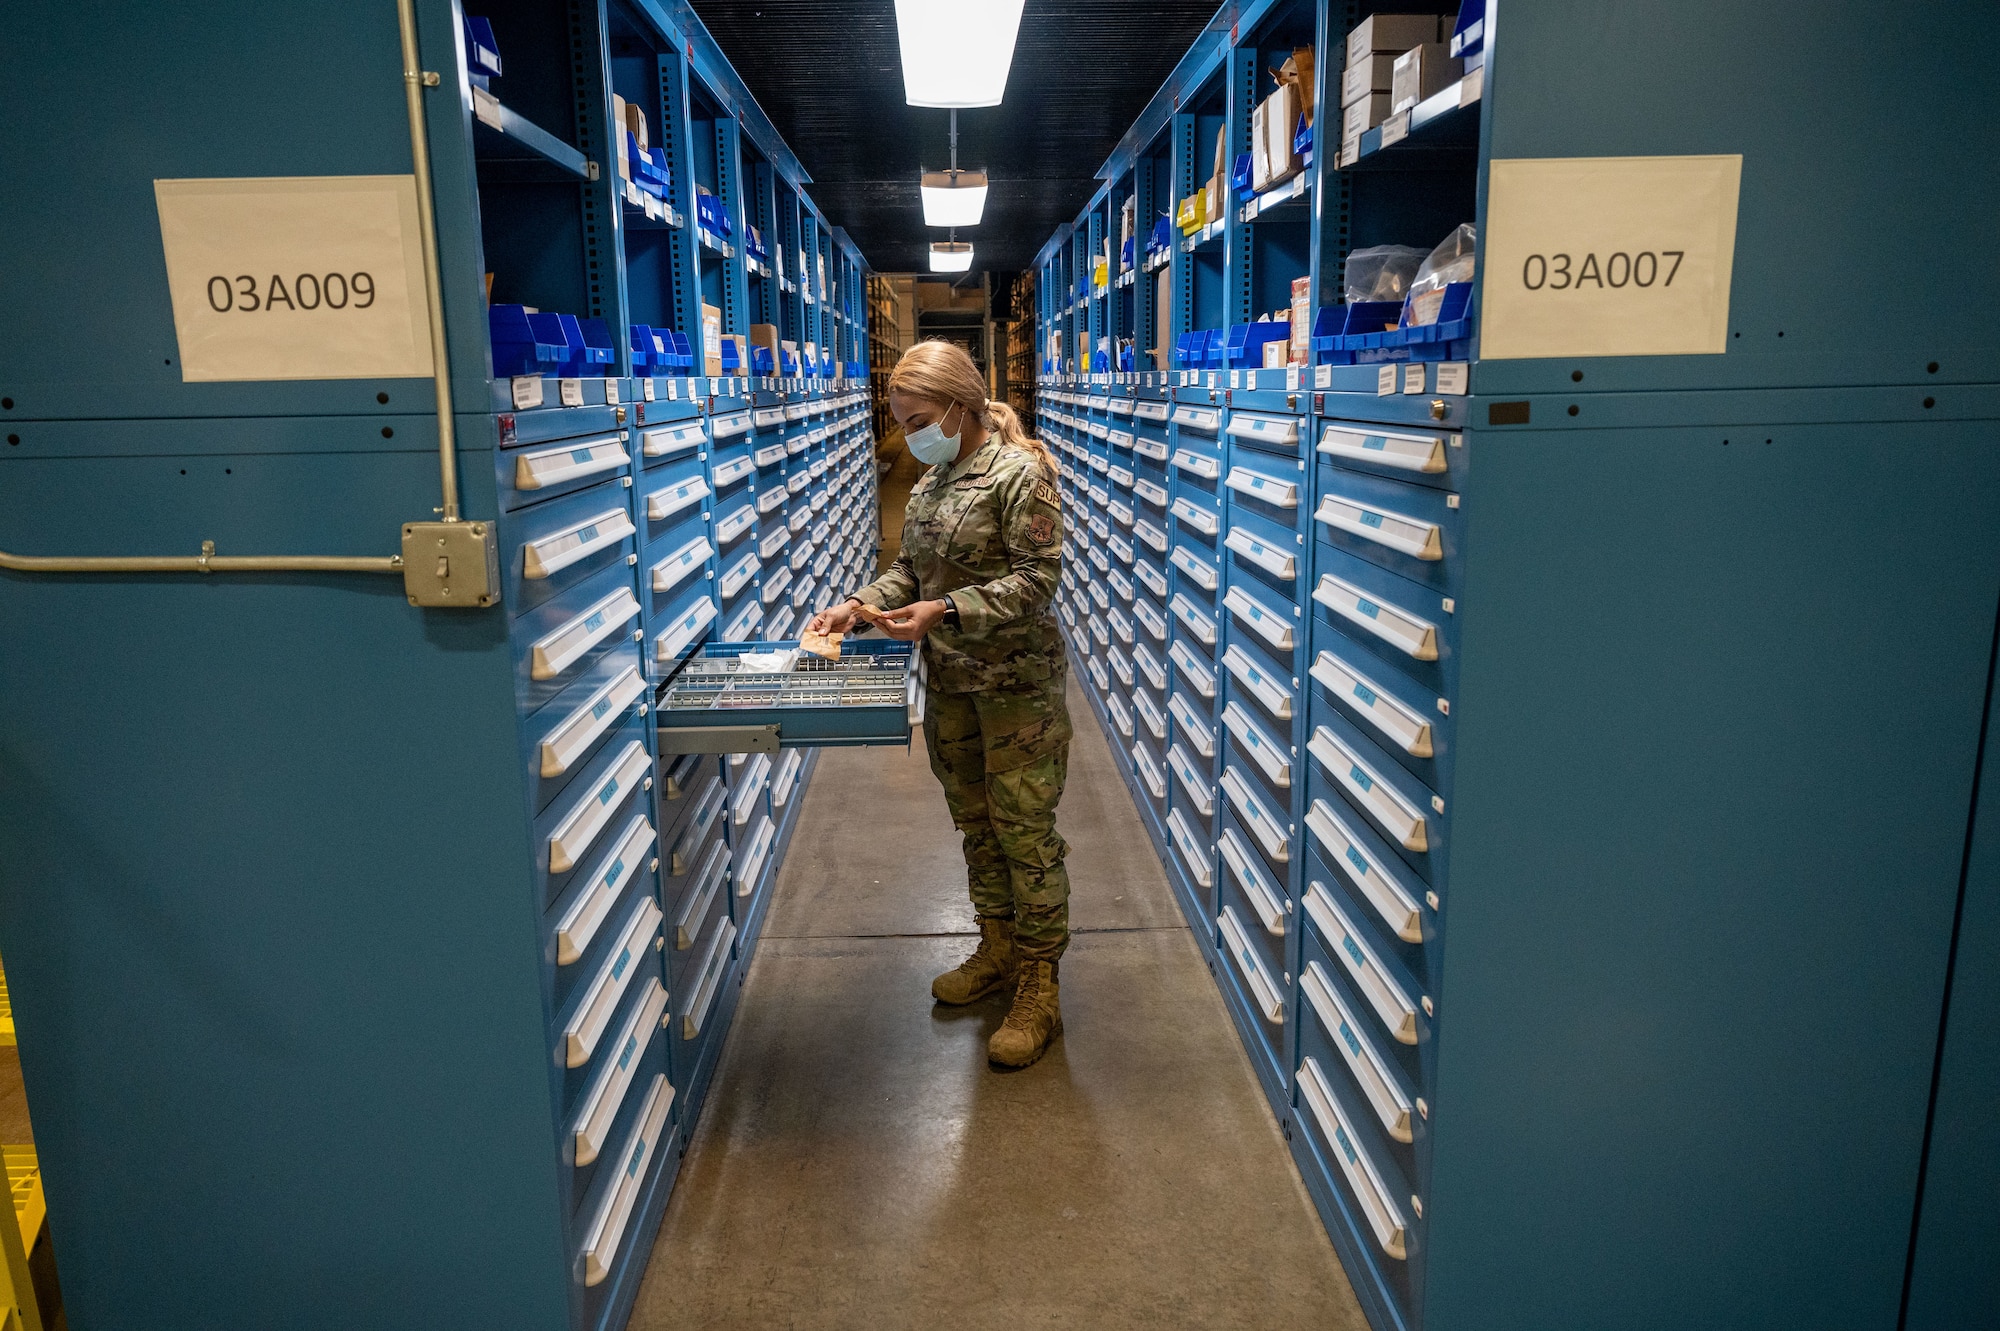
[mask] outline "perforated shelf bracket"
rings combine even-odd
[[[776,724],[763,726],[660,727],[658,733],[661,752],[673,754],[716,754],[755,753],[776,754],[780,748],[780,727]]]

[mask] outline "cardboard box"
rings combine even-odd
[[[702,329],[701,348],[703,360],[703,373],[710,377],[720,377],[723,373],[721,358],[721,310],[705,303],[701,306],[702,314]]]
[[[1156,275],[1156,326],[1154,356],[1156,369],[1167,370],[1175,368],[1172,362],[1171,313],[1172,308],[1170,279],[1171,266],[1160,268]]]
[[[779,330],[776,326],[767,324],[753,324],[750,329],[749,340],[753,347],[762,347],[770,353],[772,367],[771,374],[776,375],[781,373],[782,360]]]
[[[633,135],[640,149],[650,151],[651,147],[646,116],[642,108],[636,104],[620,100],[621,109],[621,123]]]
[[[736,373],[747,377],[751,372],[748,340],[741,334],[724,334],[721,339],[721,343],[735,346]]]
[[[1349,67],[1373,54],[1383,52],[1398,54],[1418,45],[1446,40],[1455,19],[1434,14],[1375,14],[1363,20],[1349,32],[1346,44],[1346,59]]]
[[[1291,289],[1291,334],[1289,343],[1288,364],[1295,366],[1306,366],[1311,362],[1311,278],[1307,277],[1294,278]]]
[[[1298,174],[1303,165],[1293,149],[1295,131],[1300,119],[1297,91],[1292,85],[1281,85],[1262,105],[1264,116],[1263,133],[1257,137],[1265,144],[1269,167],[1268,184],[1280,183]]]
[[[1251,116],[1252,164],[1252,188],[1261,191],[1272,181],[1272,165],[1268,145],[1268,125],[1270,105],[1274,97],[1253,107]]]
[[[1372,93],[1343,109],[1342,140],[1357,140],[1367,130],[1376,126],[1391,113],[1391,99],[1388,93]]]
[[[1373,92],[1390,92],[1392,88],[1392,73],[1397,53],[1376,53],[1348,66],[1344,72],[1342,82],[1341,103],[1343,107]]]
[[[1354,164],[1358,159],[1360,143],[1359,136],[1344,138],[1341,144],[1339,166],[1345,168]]]
[[[1392,75],[1391,113],[1408,109],[1458,80],[1462,74],[1462,62],[1449,56],[1447,47],[1440,42],[1416,46],[1395,59]]]
[[[1262,361],[1262,368],[1284,368],[1288,362],[1289,340],[1274,340],[1263,344],[1261,349]]]

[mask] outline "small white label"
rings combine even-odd
[[[679,395],[678,391],[679,387],[679,383],[678,379],[668,379],[667,384],[668,394],[669,400],[678,400]]]
[[[606,404],[615,405],[620,402],[620,388],[618,379],[608,378],[604,381],[605,388]]]
[[[1232,390],[1237,389],[1241,387],[1241,371],[1233,370],[1230,373],[1230,386]]]
[[[514,407],[519,411],[541,406],[544,400],[544,382],[540,376],[517,376],[511,379],[511,399]]]
[[[1738,155],[1710,156],[1500,159],[1490,163],[1488,217],[1480,275],[1482,355],[1494,359],[1640,355],[1722,354],[1726,348],[1742,160]]]
[[[1329,365],[1321,365],[1314,368],[1314,384],[1316,389],[1329,389],[1331,386],[1333,366]]]
[[[1405,139],[1409,135],[1412,117],[1408,110],[1389,117],[1382,122],[1381,131],[1381,146],[1385,148]]]
[[[476,86],[472,89],[476,119],[497,130],[501,128],[500,104],[495,96],[485,89]]]
[[[1297,367],[1289,367],[1286,371],[1285,387],[1288,392],[1300,390],[1301,385],[1301,370]]]
[[[650,378],[642,380],[642,385],[644,400],[650,402],[655,400],[655,388],[653,380]]]
[[[1402,375],[1402,393],[1407,394],[1422,394],[1425,390],[1426,377],[1425,372],[1425,364],[1421,362],[1413,362],[1404,365]]]
[[[1463,362],[1440,362],[1437,366],[1435,391],[1442,395],[1463,395],[1467,392],[1468,376],[1468,364]]]
[[[1378,367],[1378,375],[1377,392],[1378,396],[1387,396],[1396,394],[1398,390],[1398,373],[1396,364],[1384,364]]]
[[[581,379],[564,378],[559,381],[559,392],[561,404],[566,407],[581,406],[583,402]]]
[[[416,192],[410,175],[157,180],[153,181],[183,382],[427,377],[433,373]]]

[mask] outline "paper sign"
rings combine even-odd
[[[428,377],[433,373],[415,184],[410,175],[154,180],[183,382]]]
[[[1742,157],[1741,156],[1497,159],[1490,166],[1487,228],[1480,262],[1481,354],[1488,359],[1644,355],[1719,354],[1725,352]]]

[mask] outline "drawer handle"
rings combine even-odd
[[[1304,820],[1308,830],[1326,851],[1328,860],[1353,883],[1398,938],[1413,945],[1423,942],[1421,917],[1415,895],[1403,885],[1399,876],[1364,850],[1359,836],[1325,799],[1315,799]]]
[[[792,534],[789,527],[783,524],[774,527],[760,538],[757,547],[758,554],[764,559],[770,559],[790,542]]]
[[[1392,1037],[1402,1044],[1413,1045],[1418,1041],[1415,1006],[1387,975],[1374,952],[1323,883],[1314,880],[1308,887],[1305,902],[1308,914],[1327,941],[1330,949],[1372,1006]]]
[[[1149,694],[1142,690],[1134,692],[1132,699],[1134,709],[1150,733],[1158,740],[1165,741],[1167,734],[1167,720]]]
[[[716,523],[715,531],[718,542],[726,545],[754,524],[756,515],[752,504],[746,502]]]
[[[1418,436],[1372,432],[1329,426],[1323,434],[1317,451],[1328,456],[1342,457],[1424,474],[1439,474],[1447,469],[1444,437]]]
[[[812,478],[809,473],[803,472],[786,478],[785,490],[790,494],[795,495],[806,489],[811,483]]]
[[[1348,1009],[1324,967],[1316,959],[1307,965],[1301,979],[1301,990],[1391,1139],[1407,1144],[1413,1141],[1412,1099],[1402,1086],[1400,1076],[1383,1060]]]
[[[588,1063],[612,1015],[644,960],[652,954],[651,942],[663,914],[651,894],[644,895],[636,905],[584,999],[564,1029],[564,1065],[573,1069]]]
[[[1257,838],[1271,859],[1280,864],[1289,863],[1289,839],[1274,817],[1250,788],[1242,774],[1233,765],[1225,768],[1221,783],[1223,791],[1251,834]]]
[[[783,408],[759,408],[753,411],[753,422],[759,429],[774,428],[781,428],[785,421],[785,413]]]
[[[711,428],[712,435],[718,439],[745,433],[751,430],[753,422],[751,414],[746,411],[713,417]]]
[[[1423,561],[1436,561],[1442,558],[1441,529],[1436,525],[1384,510],[1376,510],[1332,494],[1326,494],[1322,498],[1314,519],[1330,528],[1348,533]]]
[[[1114,522],[1121,526],[1129,527],[1133,524],[1136,515],[1130,507],[1114,500],[1106,506]]]
[[[1212,409],[1197,408],[1185,405],[1175,406],[1172,417],[1174,423],[1185,426],[1192,426],[1203,430],[1214,431],[1219,423],[1219,413]]]
[[[1107,579],[1113,591],[1118,595],[1121,600],[1128,601],[1133,600],[1135,592],[1130,580],[1122,575],[1118,570],[1106,568]],[[1129,640],[1129,631],[1125,636]]]
[[[1106,543],[1115,558],[1121,563],[1130,565],[1135,562],[1135,551],[1131,543],[1114,532],[1108,539]]]
[[[1299,496],[1298,484],[1276,479],[1250,469],[1232,468],[1225,483],[1230,489],[1255,498],[1270,506],[1284,508],[1297,508]]]
[[[1114,606],[1106,614],[1113,636],[1123,643],[1129,644],[1133,643],[1133,634],[1129,619]],[[1121,676],[1128,687],[1131,682],[1130,670],[1121,671]],[[1129,597],[1129,588],[1126,593]]]
[[[729,860],[729,849],[725,842],[718,840],[713,842],[675,923],[675,949],[682,952],[691,949],[722,885],[726,879]]]
[[[1227,433],[1239,437],[1262,439],[1285,444],[1296,444],[1299,436],[1299,422],[1292,418],[1266,417],[1240,412],[1234,412],[1227,428]]]
[[[1276,937],[1283,937],[1286,932],[1285,912],[1282,904],[1233,829],[1225,828],[1218,842],[1218,852],[1269,934]]]
[[[1415,808],[1327,727],[1317,727],[1307,747],[1326,771],[1377,824],[1405,849],[1417,853],[1425,853],[1429,850],[1427,816]]]
[[[716,466],[712,468],[712,479],[715,486],[719,490],[749,475],[755,468],[755,463],[750,457],[744,456]]]
[[[645,684],[636,667],[628,667],[595,693],[543,738],[539,746],[539,773],[545,780],[565,774],[573,763],[613,725],[627,707],[645,693]]]
[[[1097,686],[1100,693],[1105,693],[1109,691],[1110,685],[1109,675],[1101,659],[1093,657],[1088,663],[1088,667],[1093,679]]]
[[[642,815],[632,818],[616,846],[592,871],[588,879],[590,886],[583,891],[558,923],[556,930],[557,962],[559,966],[571,965],[581,958],[610,910],[638,870],[657,835],[649,821]]]
[[[1109,596],[1100,585],[1092,585],[1090,589],[1091,599],[1102,609],[1109,609]],[[1092,623],[1092,632],[1103,641],[1108,641],[1101,624]],[[1108,562],[1103,566],[1108,570]]]
[[[1168,419],[1169,411],[1168,405],[1164,401],[1148,400],[1136,401],[1133,407],[1133,414],[1138,418],[1156,421],[1164,421]]]
[[[1223,665],[1275,719],[1290,720],[1294,714],[1291,694],[1265,675],[1239,646],[1233,644],[1224,652]]]
[[[1134,664],[1145,677],[1148,683],[1156,690],[1164,691],[1167,686],[1165,667],[1144,644],[1135,644],[1132,653]],[[1135,612],[1143,621],[1144,615],[1153,612],[1141,602],[1134,605]]]
[[[667,1118],[675,1093],[664,1074],[657,1074],[653,1082],[640,1117],[622,1151],[623,1171],[607,1194],[591,1226],[580,1261],[582,1282],[592,1288],[609,1278],[621,1242],[662,1137],[667,1130]]]
[[[1120,735],[1126,739],[1132,739],[1135,733],[1133,720],[1122,698],[1114,693],[1110,693],[1105,700]]]
[[[741,864],[736,875],[736,896],[741,897],[751,896],[775,834],[774,824],[767,818],[761,822],[755,834],[750,838]]]
[[[669,801],[678,801],[688,793],[687,782],[702,764],[705,756],[700,754],[684,754],[673,758],[671,762],[666,764],[662,777],[662,798]]]
[[[572,528],[524,545],[524,579],[542,580],[634,534],[635,530],[627,510],[619,508],[600,513]]]
[[[771,768],[770,757],[759,753],[749,764],[739,779],[732,801],[732,823],[738,827],[747,825],[752,815],[756,812],[755,801],[763,794]]]
[[[523,454],[517,457],[514,487],[520,491],[532,491],[617,469],[632,461],[621,437],[614,436]]]
[[[1168,539],[1165,532],[1150,522],[1140,520],[1135,523],[1133,530],[1135,537],[1157,552],[1164,553],[1168,548]]]
[[[761,560],[754,551],[746,554],[724,574],[719,583],[719,592],[725,600],[734,597],[761,571]]]
[[[1373,1163],[1360,1151],[1355,1138],[1316,1060],[1308,1055],[1300,1065],[1298,1077],[1301,1098],[1306,1102],[1323,1137],[1332,1145],[1332,1152],[1355,1196],[1359,1199],[1380,1247],[1387,1255],[1399,1261],[1407,1259],[1406,1224]]]
[[[785,445],[781,442],[756,450],[752,455],[755,462],[759,467],[775,466],[781,464],[787,456]]]
[[[1115,484],[1124,489],[1129,490],[1133,488],[1135,483],[1135,474],[1129,469],[1114,465],[1108,469],[1108,476]]]
[[[1168,588],[1165,575],[1158,567],[1146,561],[1134,561],[1133,568],[1134,575],[1156,596],[1164,598],[1167,594]]]
[[[1211,699],[1215,696],[1216,682],[1214,675],[1185,642],[1175,641],[1169,649],[1169,658],[1187,680],[1196,693],[1205,699]]]
[[[690,421],[644,432],[642,436],[642,453],[648,458],[661,458],[696,448],[707,441],[706,430],[699,421]]]
[[[1330,653],[1321,651],[1309,671],[1314,679],[1345,702],[1380,733],[1412,756],[1427,758],[1434,756],[1432,729],[1429,721],[1393,697],[1382,692],[1375,683]]]
[[[1169,455],[1169,448],[1164,442],[1141,436],[1135,438],[1134,449],[1137,454],[1156,461],[1165,461]]]
[[[1213,513],[1196,505],[1186,498],[1174,500],[1171,511],[1183,524],[1205,535],[1216,535],[1220,529],[1219,518]]]
[[[787,502],[788,492],[780,486],[766,490],[756,498],[756,507],[759,515],[765,515],[783,506]]]
[[[1329,574],[1322,576],[1311,596],[1314,600],[1418,660],[1430,661],[1438,659],[1437,634],[1435,626],[1372,599],[1360,589]]]
[[[571,871],[610,819],[618,802],[644,779],[651,763],[642,744],[635,740],[628,743],[611,765],[609,772],[597,786],[580,797],[575,806],[551,834],[549,842],[549,872],[555,875]]]
[[[1224,542],[1226,547],[1257,566],[1282,579],[1291,580],[1297,576],[1297,560],[1294,555],[1271,546],[1251,535],[1242,528],[1232,528]]]
[[[657,977],[649,979],[646,994],[633,1010],[617,1038],[619,1057],[607,1064],[585,1096],[573,1130],[574,1165],[581,1168],[596,1162],[652,1036],[661,1026],[669,996]]]
[[[656,593],[669,592],[702,568],[715,552],[707,536],[699,536],[654,565],[651,570],[651,588]]]
[[[1134,742],[1131,752],[1135,763],[1135,767],[1152,798],[1156,800],[1165,800],[1167,793],[1165,779],[1143,744]]]
[[[1278,745],[1237,701],[1232,700],[1224,707],[1223,724],[1237,739],[1274,785],[1281,789],[1289,789],[1291,784],[1291,761]]]
[[[1212,817],[1214,812],[1214,801],[1213,792],[1202,779],[1198,769],[1178,743],[1169,748],[1167,758],[1168,764],[1174,775],[1187,792],[1193,805],[1204,818]]]
[[[789,567],[781,568],[773,575],[765,579],[759,595],[764,604],[768,605],[776,602],[793,580]]]
[[[1214,621],[1201,614],[1187,597],[1177,594],[1170,603],[1170,610],[1185,625],[1192,636],[1205,645],[1213,645],[1217,638],[1217,629]]]
[[[789,515],[788,522],[789,529],[793,533],[799,532],[811,520],[812,510],[803,506]]]
[[[533,644],[530,656],[530,673],[533,680],[544,681],[558,677],[578,662],[593,648],[613,635],[640,614],[640,606],[630,588],[622,586]]]
[[[1239,587],[1231,587],[1225,595],[1224,605],[1257,634],[1275,648],[1287,652],[1293,649],[1295,641],[1293,626],[1287,621],[1280,619],[1276,611],[1265,606]]]
[[[1232,906],[1225,906],[1217,920],[1225,952],[1235,962],[1252,992],[1253,1000],[1262,1016],[1274,1025],[1282,1025],[1284,1017],[1284,998],[1265,970],[1261,958],[1252,946]]]
[[[1207,856],[1202,852],[1200,839],[1188,825],[1181,811],[1176,808],[1170,810],[1167,819],[1171,837],[1188,871],[1198,886],[1205,889],[1213,886],[1213,872]]]
[[[1134,616],[1156,642],[1166,641],[1168,627],[1165,619],[1149,602],[1135,599],[1132,606]]]
[[[678,841],[672,853],[669,868],[672,875],[679,878],[689,871],[699,846],[710,831],[726,800],[726,793],[720,775],[712,775],[696,805],[688,829]]]
[[[703,596],[672,626],[655,638],[655,660],[663,664],[678,660],[698,639],[717,615],[717,607],[711,598]]]
[[[1153,505],[1163,507],[1167,503],[1168,493],[1165,488],[1149,480],[1135,479],[1131,488],[1135,494]]]
[[[1195,553],[1184,547],[1176,545],[1169,555],[1169,561],[1199,586],[1208,591],[1216,590],[1219,585],[1219,574]]]
[[[1206,479],[1217,479],[1220,475],[1220,463],[1216,458],[1188,449],[1178,449],[1173,454],[1172,463],[1175,468]]]
[[[782,808],[787,805],[804,759],[803,751],[793,749],[784,757],[772,785],[771,800],[774,807]]]

